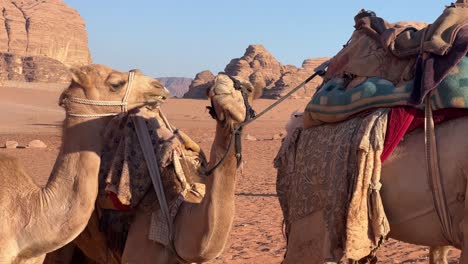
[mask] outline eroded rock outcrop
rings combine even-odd
[[[65,66],[80,65],[92,63],[88,45],[88,39],[84,21],[76,10],[69,7],[61,0],[1,0],[0,8],[0,78],[9,78],[6,80],[25,81],[41,81],[54,82],[58,79],[62,79],[67,77],[57,77],[58,72],[51,72],[58,69],[58,62],[64,64],[59,72],[66,70]]]
[[[302,68],[298,68],[292,65],[283,65],[275,59],[276,58],[261,45],[250,45],[246,50],[244,56],[231,60],[224,70],[228,75],[241,78],[250,82],[255,89],[255,97],[274,98],[278,98],[284,95],[311,75],[316,67],[329,59],[327,58],[308,59],[303,62]],[[189,92],[184,95],[185,98],[206,98],[205,91],[198,91],[198,89],[206,89],[208,85],[207,82],[203,83],[203,78],[196,78],[192,83]],[[323,81],[318,77],[304,88],[294,94],[292,98],[305,97],[309,97],[314,93],[317,86]],[[213,79],[208,78],[208,82]],[[194,97],[202,95],[202,97]]]
[[[288,65],[284,67],[283,73],[279,80],[276,81],[274,87],[267,89],[263,90],[263,98],[278,98],[282,97],[313,74],[315,69],[330,58],[324,57],[321,58],[308,59],[303,62],[301,69],[294,66]],[[292,98],[310,98],[314,94],[316,89],[323,81],[321,77],[318,76],[305,85],[304,89],[300,89],[290,96]]]
[[[4,81],[9,80],[14,81],[37,82],[60,83],[68,83],[70,80],[70,75],[66,66],[57,60],[42,56],[24,56],[7,53],[0,53],[0,81]]]
[[[184,98],[206,99],[207,97],[207,89],[208,89],[213,85],[215,76],[210,71],[206,70],[197,74],[191,84],[190,84],[188,92],[184,94]]]

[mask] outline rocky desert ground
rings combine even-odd
[[[237,212],[232,233],[228,244],[223,254],[209,263],[280,263],[284,254],[285,242],[282,232],[282,217],[275,191],[275,180],[276,174],[272,162],[280,144],[280,140],[272,139],[274,135],[283,132],[283,127],[292,111],[301,109],[307,104],[307,99],[292,99],[286,101],[247,128],[245,133],[258,140],[244,140],[245,163],[243,172],[238,178],[236,197]],[[0,148],[0,152],[17,157],[26,168],[27,172],[32,175],[38,184],[44,184],[51,170],[61,142],[60,128],[64,113],[57,103],[60,92],[59,88],[47,85],[34,85],[23,87],[0,87],[0,145],[9,140],[17,140],[20,146],[25,146],[30,140],[39,139],[46,143],[47,147],[42,149],[22,148],[10,149]],[[213,138],[215,124],[206,111],[208,100],[182,99],[169,99],[162,108],[172,123],[187,133],[208,152]],[[428,248],[390,240],[379,251],[379,263],[428,263]],[[258,111],[267,107],[274,100],[260,99],[255,101],[254,108]],[[450,255],[450,263],[456,263],[459,251],[453,250]]]

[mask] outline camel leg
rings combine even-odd
[[[448,264],[447,259],[448,253],[450,252],[451,248],[451,246],[442,246],[440,247],[431,247],[429,252],[429,256],[430,264]]]
[[[122,263],[133,264],[159,263],[172,264],[177,264],[179,263],[173,255],[162,245],[148,239],[149,230],[151,218],[151,213],[139,211],[136,215],[134,220],[130,227],[122,259]]]

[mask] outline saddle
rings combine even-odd
[[[413,22],[401,22],[392,24],[379,17],[372,11],[362,10],[354,17],[355,29],[350,39],[343,49],[331,59],[323,82],[306,107],[304,115],[304,127],[311,127],[326,123],[340,122],[370,109],[382,107],[410,106],[422,109],[424,97],[430,95],[432,100],[431,105],[433,110],[449,108],[467,108],[464,88],[467,84],[468,72],[466,55],[468,48],[468,0],[459,0],[446,8],[433,24]]]
[[[104,232],[110,249],[121,254],[125,245],[129,228],[138,207],[141,210],[154,215],[150,227],[149,239],[160,242],[166,242],[169,235],[166,230],[159,228],[166,225],[165,219],[160,217],[160,210],[157,197],[153,187],[147,166],[135,128],[135,123],[132,117],[144,118],[152,142],[150,147],[156,155],[165,196],[172,218],[174,218],[180,205],[184,201],[195,202],[204,196],[204,181],[207,162],[204,154],[198,145],[183,132],[172,127],[159,109],[154,110],[143,108],[137,113],[132,113],[127,116],[116,116],[108,125],[105,136],[107,140],[101,155],[101,163],[99,175],[99,193],[96,206],[98,213],[100,231]]]

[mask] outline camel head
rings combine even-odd
[[[97,115],[102,116],[116,114],[145,105],[157,105],[163,102],[166,98],[170,97],[170,93],[158,80],[144,75],[138,70],[132,70],[133,74],[131,81],[131,85],[128,85],[130,80],[130,72],[119,72],[103,65],[98,65],[94,64],[70,69],[72,80],[70,85],[62,94],[60,98],[60,104],[66,108],[67,113],[74,113],[78,115]],[[104,106],[100,103],[95,102],[114,102],[114,104]],[[124,101],[127,102],[126,106],[118,105]],[[87,103],[82,99],[94,102],[92,103]]]
[[[236,78],[230,77],[224,73],[220,73],[216,77],[212,86],[207,93],[213,105],[209,107],[211,115],[218,121],[224,124],[224,126],[234,127],[238,124],[246,120],[246,116],[252,117],[250,105],[253,100],[253,87],[249,82]]]

